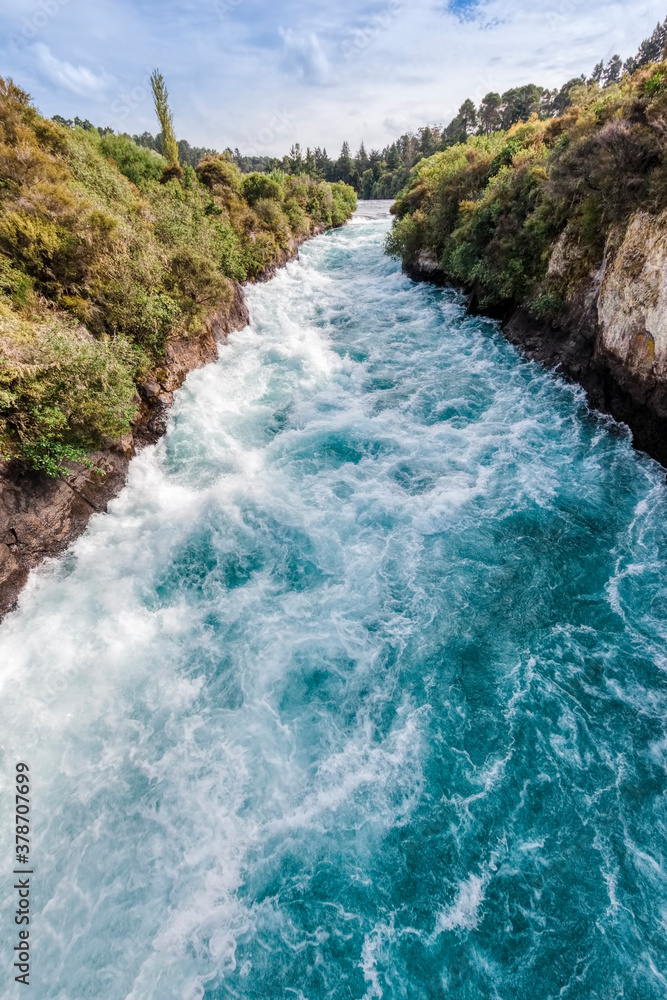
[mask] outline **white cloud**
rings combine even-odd
[[[155,66],[161,67],[167,79],[178,135],[195,144],[219,148],[249,145],[249,137],[259,137],[260,151],[280,156],[295,142],[337,151],[345,138],[355,150],[363,137],[367,148],[382,147],[409,128],[449,121],[466,97],[479,101],[489,90],[499,91],[528,82],[552,88],[581,73],[589,73],[597,61],[618,52],[626,59],[664,16],[664,0],[480,0],[477,18],[457,17],[450,0],[316,0],[230,0],[221,19],[212,0],[98,0],[93,4],[62,3],[39,38],[20,40],[24,8],[22,0],[0,0],[0,52],[5,72],[31,93],[40,111],[117,125],[113,109],[122,98],[128,108],[121,125],[131,132],[157,129],[144,77]],[[288,125],[277,130],[270,123],[286,110]],[[10,45],[12,33],[19,37],[20,45]],[[143,101],[135,98],[141,89],[148,95]]]
[[[66,61],[62,61],[55,57],[46,44],[40,42],[33,45],[32,48],[37,57],[38,64],[50,80],[54,83],[80,95],[98,95],[107,89],[111,80],[103,70],[99,75],[84,66],[76,66]]]
[[[333,83],[333,76],[330,64],[319,38],[315,32],[299,33],[290,28],[279,28],[279,32],[284,44],[284,61],[288,71],[296,74],[297,77],[307,83],[321,85]]]

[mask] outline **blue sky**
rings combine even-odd
[[[627,58],[667,13],[666,0],[603,2],[592,0],[342,0],[335,4],[313,0],[49,0],[3,0],[0,15],[1,76],[9,76],[30,92],[41,113],[81,117],[125,131],[156,131],[148,85],[149,71],[157,65],[167,78],[178,138],[220,149],[238,145],[242,151],[280,155],[294,142],[338,151],[345,137],[355,149],[363,137],[367,147],[381,147],[404,131],[426,123],[447,123],[465,97],[481,98],[486,92],[530,82],[554,88],[616,52]]]

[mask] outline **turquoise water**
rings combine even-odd
[[[34,779],[33,997],[157,1000],[376,998],[643,1000],[667,997],[666,768],[667,507],[664,469],[633,452],[624,430],[588,412],[581,393],[518,355],[489,320],[467,317],[456,293],[411,283],[381,251],[389,220],[361,215],[349,227],[313,240],[272,282],[249,289],[251,324],[221,348],[219,363],[193,373],[177,395],[168,436],[133,462],[128,486],[63,559],[34,575],[18,609],[0,628],[3,803],[16,759],[29,761]],[[13,893],[1,893],[3,987],[10,981]],[[2,858],[9,873],[11,816],[2,806]]]

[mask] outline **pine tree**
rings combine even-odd
[[[318,166],[315,153],[307,146],[304,162],[304,172],[311,177],[319,180],[323,179],[323,175]]]
[[[604,73],[602,77],[602,85],[605,87],[620,81],[624,66],[620,56],[616,54],[611,57],[604,70]]]
[[[460,107],[459,110],[448,126],[444,129],[443,136],[442,147],[446,148],[453,145],[466,142],[467,138],[474,132],[477,126],[477,111],[474,104],[471,99],[466,99]]]
[[[322,149],[316,146],[314,153],[315,162],[318,170],[325,180],[330,181],[334,179],[333,163],[327,153],[326,148]]]
[[[349,144],[346,140],[342,146],[340,155],[336,164],[335,173],[336,179],[347,183],[351,183],[354,170],[354,165],[350,155],[350,149]]]
[[[600,84],[604,73],[604,61],[600,60],[594,68],[591,76],[591,80],[596,83]]]
[[[437,150],[440,142],[440,130],[436,127],[425,126],[418,130],[419,140],[419,151],[424,157],[429,156]]]
[[[478,119],[480,128],[484,133],[489,134],[500,129],[502,118],[501,109],[502,103],[502,99],[499,93],[493,92],[489,92],[483,99],[480,105],[478,113]]]
[[[362,140],[358,151],[355,158],[356,169],[360,176],[368,169],[369,161],[365,148],[363,140]]]
[[[526,121],[534,114],[539,114],[540,110],[543,89],[533,84],[529,84],[516,88],[512,88],[502,95],[502,129],[508,129],[513,125],[521,121]]]
[[[287,172],[294,175],[299,175],[305,173],[305,167],[301,148],[299,142],[291,146],[290,152],[286,159],[288,166]]]
[[[388,170],[392,171],[397,169],[400,165],[400,157],[396,143],[394,143],[387,149],[386,162]]]

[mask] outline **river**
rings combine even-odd
[[[667,997],[667,655],[667,507],[664,469],[636,452],[623,428],[589,411],[581,391],[521,357],[488,319],[467,316],[457,292],[412,283],[382,251],[389,222],[385,203],[363,205],[349,226],[314,239],[272,281],[248,289],[251,324],[220,348],[220,362],[192,373],[176,397],[167,436],[132,461],[128,485],[63,558],[33,574],[19,607],[1,626],[2,867],[10,887],[14,762],[28,761],[32,777],[31,995],[40,1000],[348,999],[650,1000]],[[24,996],[11,970],[15,891],[0,893],[2,996]]]

